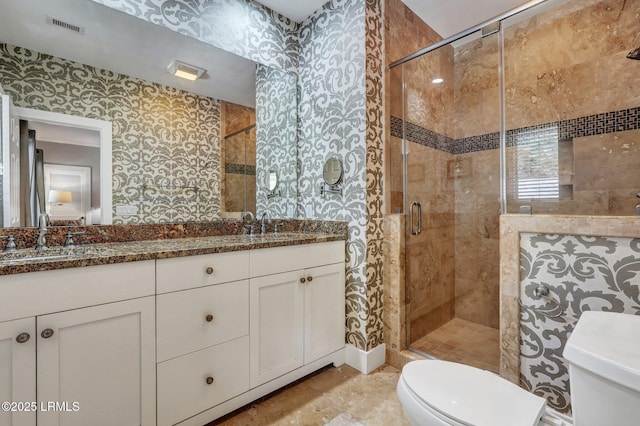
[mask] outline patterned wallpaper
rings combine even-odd
[[[266,211],[271,218],[295,217],[297,198],[297,149],[296,145],[297,123],[296,107],[297,99],[297,80],[296,76],[258,64],[256,71],[256,108],[257,138],[260,142],[256,147],[256,180],[257,184],[256,195],[256,210],[258,216]],[[267,174],[269,170],[276,170],[278,174],[280,195],[268,199],[265,184]]]
[[[562,355],[566,342],[582,312],[588,310],[609,311],[640,315],[640,239],[566,235],[529,234],[523,233],[520,237],[520,297],[522,301],[520,324],[521,341],[520,352],[521,386],[530,391],[547,399],[550,406],[564,413],[571,413],[568,366]],[[550,296],[560,303],[561,309],[554,303],[533,298],[533,291],[540,283],[548,286],[551,291]]]
[[[367,118],[366,133],[366,162],[367,166],[366,185],[367,263],[366,273],[367,277],[368,318],[366,328],[367,344],[365,349],[370,350],[383,342],[383,296],[382,292],[383,284],[383,254],[382,250],[383,236],[383,162],[384,131],[383,89],[383,43],[382,0],[366,0],[365,4],[366,40],[366,114]]]
[[[244,0],[213,0],[191,1],[143,0],[91,0],[98,3],[165,27],[261,64],[292,73],[297,73],[298,57],[298,24],[276,13],[256,2]]]
[[[113,207],[127,204],[139,206],[138,216],[114,216],[113,223],[142,223],[201,221],[219,218],[220,207],[220,101],[183,91],[14,46],[0,44],[0,84],[11,97],[15,105],[109,121],[113,122]]]
[[[326,220],[345,220],[349,222],[349,235],[346,247],[347,267],[346,276],[347,312],[347,342],[361,349],[367,348],[366,326],[368,317],[367,312],[366,263],[367,259],[366,234],[366,118],[365,51],[365,0],[332,0],[301,24],[299,80],[299,120],[298,143],[299,191],[298,195],[299,211],[307,217]],[[344,171],[343,195],[327,194],[322,198],[319,190],[322,179],[323,163],[331,156],[337,156],[342,162]]]

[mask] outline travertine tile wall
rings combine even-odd
[[[517,212],[521,204],[532,204],[534,213],[612,215],[634,215],[637,202],[636,196],[640,179],[640,156],[638,150],[638,130],[630,130],[613,132],[607,125],[615,122],[615,129],[638,129],[638,120],[631,111],[626,110],[640,107],[640,62],[626,59],[626,54],[640,45],[640,2],[623,0],[588,0],[568,2],[534,17],[517,23],[505,29],[505,92],[507,129],[575,119],[576,132],[580,137],[574,138],[575,175],[573,179],[573,199],[555,203],[509,200],[508,212]],[[580,118],[622,110],[617,118],[594,117],[586,119]],[[593,131],[581,132],[581,126]],[[623,122],[633,120],[630,126]]]

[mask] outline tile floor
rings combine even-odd
[[[401,371],[389,366],[383,366],[366,376],[346,365],[339,367],[328,367],[216,421],[208,425],[236,426],[245,425],[293,425],[297,426],[310,425],[349,426],[409,426],[394,390]]]
[[[499,330],[457,318],[455,318],[436,330],[412,344],[411,347],[440,359],[461,363],[499,373]]]

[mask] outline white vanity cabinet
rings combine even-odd
[[[35,318],[24,318],[0,323],[0,402],[31,402],[36,401],[36,355]],[[6,410],[4,406],[0,413],[0,425],[15,426],[26,426],[35,425],[36,419],[36,411],[17,411],[18,406],[16,405],[16,411]]]
[[[249,281],[249,255],[247,251],[234,252],[157,260],[157,287],[159,293],[157,297],[157,328],[158,426],[175,424],[243,393],[249,390]]]
[[[344,241],[302,246],[290,246],[251,251],[250,310],[250,325],[251,359],[250,372],[252,388],[260,385],[345,347],[345,292]]]
[[[6,412],[0,413],[0,423],[4,425],[36,425],[40,426],[59,425],[155,425],[155,277],[153,260],[120,264],[28,273],[0,277],[0,332],[1,338],[0,377],[20,369],[9,381],[1,380],[2,400],[18,404],[36,403],[37,415]]]

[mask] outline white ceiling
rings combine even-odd
[[[0,41],[146,80],[247,106],[255,106],[255,66],[252,62],[188,37],[87,0],[0,0]],[[522,4],[524,0],[402,0],[445,38],[500,14]],[[258,0],[263,4],[296,21],[300,22],[324,5],[325,0]],[[174,77],[166,72],[166,67],[175,59],[207,69],[206,77],[193,83]],[[83,35],[46,24],[47,15],[86,28]]]

